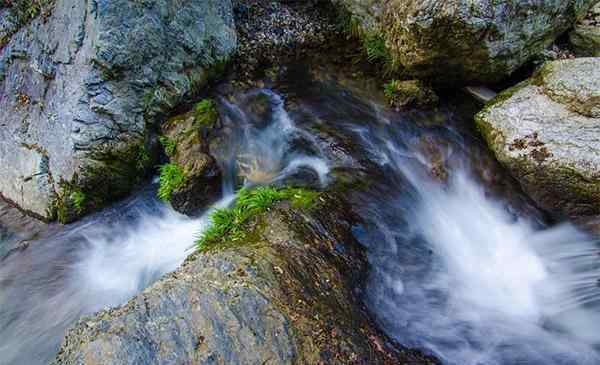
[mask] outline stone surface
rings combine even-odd
[[[396,351],[384,336],[375,329],[356,297],[366,265],[365,255],[350,233],[352,220],[348,218],[350,210],[340,197],[323,196],[316,207],[304,210],[282,203],[264,215],[258,216],[248,228],[251,232],[244,241],[206,252],[193,254],[180,269],[159,281],[123,306],[81,319],[68,334],[53,364],[346,364],[436,364],[434,360],[408,350]]]
[[[25,210],[45,219],[53,219],[57,214],[67,221],[84,212],[105,204],[108,200],[127,194],[133,184],[152,164],[152,147],[149,143],[147,125],[155,122],[155,117],[172,108],[185,97],[196,92],[223,64],[237,47],[231,0],[185,1],[150,0],[146,1],[110,0],[85,1],[56,0],[51,6],[40,11],[40,15],[15,30],[5,8],[0,9],[0,35],[11,38],[0,48],[0,152],[0,194]]]
[[[402,65],[412,76],[440,83],[486,83],[499,81],[510,74],[549,45],[561,34],[569,29],[597,0],[540,0],[530,1],[516,0],[500,1],[478,0],[473,1],[455,0],[394,0],[390,1],[374,0],[336,0],[355,15],[364,32],[380,34],[394,63]]]
[[[581,59],[554,61],[546,64],[532,79],[502,93],[477,115],[476,121],[486,140],[498,159],[521,184],[525,191],[543,208],[555,216],[562,217],[566,216],[575,217],[589,216],[600,213],[600,119],[599,108],[600,58],[582,58]]]

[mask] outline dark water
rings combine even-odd
[[[268,183],[308,185],[320,189],[335,179],[347,179],[367,188],[349,196],[366,223],[354,229],[357,237],[368,249],[371,271],[364,301],[387,333],[402,344],[431,352],[448,364],[477,365],[598,365],[600,356],[597,350],[600,334],[594,325],[600,323],[598,243],[568,223],[548,228],[542,215],[489,155],[470,124],[474,107],[464,103],[465,96],[448,95],[440,108],[394,112],[385,108],[377,84],[316,71],[292,70],[289,77],[258,89],[221,98],[219,107],[223,122],[223,137],[215,150],[226,175],[221,206],[229,204],[236,186]],[[66,328],[83,314],[123,303],[164,274],[177,268],[193,247],[194,239],[208,223],[206,216],[195,218],[184,217],[155,199],[155,186],[150,185],[130,199],[71,226],[39,227],[35,234],[26,235],[25,223],[0,229],[0,347],[0,364],[42,364],[51,359]]]

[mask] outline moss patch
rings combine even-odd
[[[269,210],[277,203],[286,200],[290,202],[294,208],[307,209],[312,207],[320,193],[300,188],[276,188],[268,186],[264,186],[253,189],[242,188],[238,193],[236,202],[234,206],[230,208],[223,208],[215,210],[210,217],[212,223],[210,227],[204,231],[196,243],[199,250],[206,251],[217,248],[234,246],[239,242],[246,240],[251,232],[247,229],[247,225],[251,218]]]
[[[153,160],[141,139],[127,142],[123,142],[119,145],[107,146],[103,149],[91,153],[92,160],[82,167],[80,175],[75,175],[71,181],[62,181],[58,184],[60,188],[53,204],[53,215],[62,223],[69,223],[88,212],[101,208],[113,201],[127,196],[135,185],[141,182],[146,177]]]

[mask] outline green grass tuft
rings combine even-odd
[[[158,196],[162,200],[166,201],[170,200],[173,192],[182,185],[185,181],[185,177],[182,169],[176,163],[172,162],[161,166],[160,169],[160,174]]]
[[[252,217],[269,210],[278,202],[285,200],[289,200],[294,207],[301,208],[310,208],[314,203],[320,193],[299,188],[276,188],[268,186],[264,186],[253,189],[244,188],[239,191],[234,206],[227,208],[216,209],[210,216],[211,226],[204,231],[196,242],[198,249],[205,251],[212,247],[219,246],[226,241],[230,244],[241,241],[245,238],[247,233],[246,224]]]
[[[172,156],[175,154],[177,147],[177,142],[173,139],[166,136],[161,136],[159,139],[160,143],[163,145],[165,152],[168,156]]]

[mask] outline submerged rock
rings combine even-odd
[[[34,11],[25,17],[12,14],[13,9],[0,8],[0,106],[0,122],[0,194],[40,218],[68,221],[113,199],[124,196],[153,164],[152,146],[148,141],[149,128],[156,116],[172,108],[184,98],[206,84],[207,80],[221,69],[237,46],[231,0],[183,1],[152,0],[148,1],[109,0],[88,1],[57,0],[35,2]],[[16,9],[31,2],[13,2]]]
[[[359,32],[372,39],[378,37],[384,41],[391,62],[400,65],[414,77],[431,80],[440,83],[486,83],[498,81],[506,77],[549,45],[561,34],[569,29],[577,19],[583,16],[595,0],[568,0],[534,1],[511,0],[499,2],[480,0],[473,1],[451,0],[402,0],[392,1],[370,0],[338,0],[352,13],[352,27],[360,26]],[[377,43],[371,42],[373,48]]]
[[[299,209],[285,202],[254,218],[243,240],[229,242],[206,251],[193,253],[180,269],[164,278],[124,305],[83,319],[69,331],[53,364],[357,364],[435,364],[433,360],[411,351],[394,349],[386,337],[373,326],[356,296],[366,267],[366,256],[351,234],[350,208],[338,197],[326,195],[320,197],[316,207]]]
[[[477,115],[476,122],[484,137],[498,159],[519,181],[524,189],[540,206],[556,216],[580,217],[600,213],[600,58],[582,58],[578,59],[554,61],[546,64],[532,79],[502,93]]]

